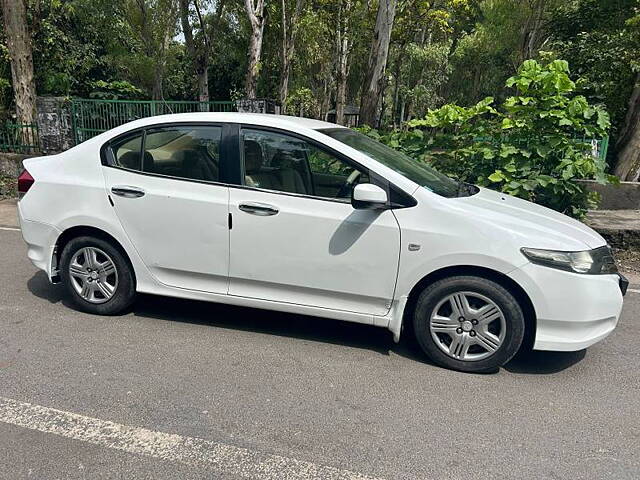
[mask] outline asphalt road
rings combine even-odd
[[[469,479],[515,478],[640,479],[640,341],[640,293],[628,293],[620,326],[607,340],[580,353],[535,352],[512,362],[498,373],[485,375],[460,374],[431,365],[406,341],[396,346],[386,330],[355,324],[150,296],[141,297],[130,314],[118,317],[95,317],[69,309],[60,286],[53,286],[28,262],[19,232],[2,230],[0,234],[0,478],[222,478],[302,478]]]

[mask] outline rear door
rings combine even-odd
[[[229,188],[221,181],[223,158],[222,125],[195,125],[178,124],[150,128],[120,137],[106,146],[103,152],[108,164],[103,170],[107,189],[121,224],[138,253],[155,278],[166,285],[216,293],[227,293],[229,248],[228,211]]]

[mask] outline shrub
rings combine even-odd
[[[497,106],[491,96],[470,107],[449,104],[435,110],[430,110],[424,118],[409,122],[404,130],[394,131],[383,135],[369,129],[365,132],[421,161],[430,161],[438,169],[461,180],[500,190],[506,193],[539,203],[559,211],[580,218],[599,201],[596,193],[590,192],[576,180],[589,178],[604,183],[616,180],[605,173],[605,162],[593,154],[591,140],[605,137],[610,126],[609,116],[603,108],[589,104],[584,96],[574,94],[576,84],[570,79],[567,61],[557,60],[543,66],[535,60],[527,60],[522,65],[517,74],[507,80],[507,87],[516,88],[516,93]]]

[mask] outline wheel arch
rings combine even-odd
[[[127,252],[120,242],[113,236],[107,232],[97,227],[85,225],[78,225],[65,229],[58,237],[53,251],[52,266],[52,271],[55,272],[51,279],[54,284],[60,282],[59,269],[59,261],[65,247],[72,239],[85,236],[95,237],[108,242],[121,253],[131,269],[135,286],[136,281],[136,273],[131,260]]]
[[[515,297],[523,311],[525,319],[525,336],[521,348],[532,348],[535,339],[536,331],[536,313],[534,305],[526,291],[515,281],[505,274],[490,268],[471,265],[457,265],[444,267],[431,272],[419,280],[412,288],[407,298],[407,302],[404,309],[402,321],[403,329],[412,329],[412,322],[409,321],[414,312],[417,300],[421,291],[428,285],[441,279],[453,276],[466,275],[471,275],[494,281],[506,289]]]

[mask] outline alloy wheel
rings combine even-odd
[[[503,343],[507,328],[504,314],[498,305],[488,297],[471,291],[461,291],[450,294],[441,300],[433,310],[429,322],[430,333],[437,346],[446,354],[453,359],[467,361],[478,361],[489,357],[495,353]]]
[[[78,250],[73,256],[69,264],[69,273],[72,285],[75,291],[85,300],[91,303],[98,304],[106,302],[112,298],[116,291],[118,284],[118,275],[117,270],[113,261],[104,251],[95,247],[85,247]]]

